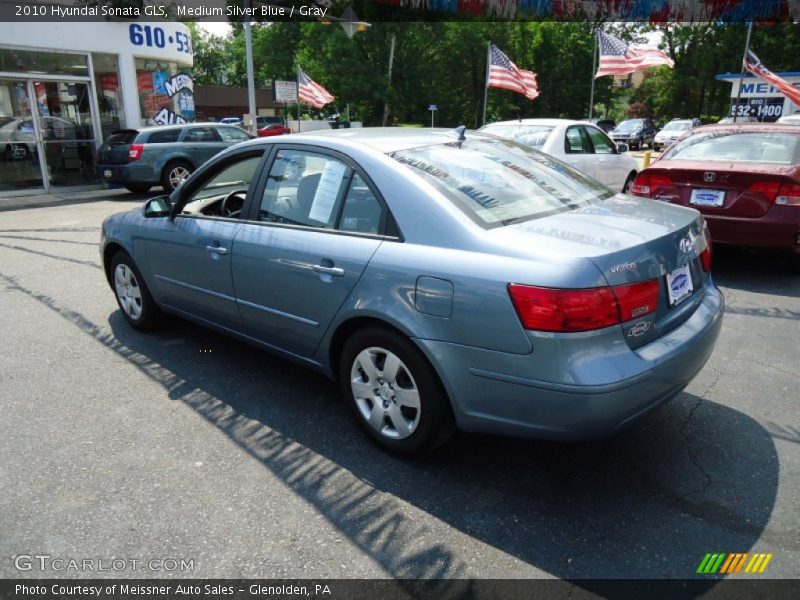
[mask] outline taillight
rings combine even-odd
[[[508,291],[518,316],[524,328],[530,330],[558,332],[574,332],[594,330],[610,326],[651,313],[656,310],[658,294],[658,280],[654,279],[644,282],[611,287],[576,289],[560,289],[546,288],[517,284],[509,284]]]
[[[800,185],[796,184],[783,184],[780,188],[776,195],[775,204],[780,205],[800,206]]]
[[[780,183],[775,181],[767,181],[765,182],[757,182],[750,185],[748,189],[748,192],[762,193],[770,202],[774,201],[778,193],[780,187]]]
[[[129,148],[129,160],[132,161],[138,160],[141,158],[144,148],[143,144],[132,144]]]
[[[632,284],[615,286],[611,288],[612,292],[618,303],[621,316],[621,322],[623,322],[649,314],[655,311],[657,306],[659,287],[657,278],[646,281]]]
[[[707,273],[711,271],[712,253],[712,247],[710,241],[707,246],[700,255],[701,264],[703,271]]]
[[[660,187],[667,187],[672,185],[672,180],[668,176],[655,173],[651,173],[644,171],[637,176],[630,189],[631,194],[653,198]]]

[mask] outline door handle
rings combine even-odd
[[[224,255],[228,253],[227,249],[221,246],[212,246],[210,245],[205,248],[210,252],[222,255]]]
[[[344,269],[337,267],[328,266],[320,265],[313,265],[312,268],[315,272],[322,274],[339,277],[344,277],[345,273]]]

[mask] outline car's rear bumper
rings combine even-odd
[[[505,354],[437,341],[417,340],[437,366],[452,402],[458,426],[463,430],[552,439],[584,439],[609,435],[680,392],[703,366],[711,354],[721,327],[724,299],[716,287],[709,285],[699,306],[684,323],[660,338],[635,350],[627,350],[626,365],[615,372],[626,375],[597,386],[548,381],[522,375],[527,370],[533,373],[537,361],[547,360],[537,356],[536,347],[530,355]],[[498,364],[507,366],[501,371]]]
[[[148,165],[126,164],[122,165],[118,164],[98,164],[96,169],[98,176],[109,183],[128,184],[150,184],[155,185],[159,183],[159,175],[153,171],[152,167]]]
[[[704,214],[710,230],[712,241],[716,243],[782,250],[788,250],[800,254],[800,207],[775,205],[760,218],[746,218]]]

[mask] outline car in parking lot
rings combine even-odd
[[[792,125],[756,124],[701,126],[667,150],[662,157],[638,175],[631,189],[632,194],[674,204],[695,208],[703,213],[714,243],[765,248],[788,251],[798,260],[800,256],[800,129]]]
[[[554,439],[579,439],[612,433],[674,396],[695,376],[712,352],[721,324],[725,301],[711,279],[709,243],[698,211],[618,194],[553,157],[500,138],[475,132],[381,128],[329,131],[254,140],[221,153],[200,168],[170,196],[153,197],[145,206],[107,218],[102,225],[100,252],[107,280],[129,325],[143,330],[156,326],[163,311],[183,316],[298,362],[338,380],[343,397],[360,426],[381,448],[403,454],[422,452],[442,442],[455,429]]]
[[[126,129],[113,132],[98,149],[97,170],[99,176],[109,183],[122,184],[131,192],[146,193],[153,185],[161,185],[165,191],[171,192],[191,173],[210,158],[232,145],[252,139],[248,133],[235,126],[211,123],[195,123],[176,125],[147,127],[139,129]]]
[[[632,184],[638,169],[638,162],[627,153],[627,145],[616,145],[599,127],[585,122],[562,119],[524,119],[493,123],[483,127],[480,131],[499,136],[547,153],[567,163],[586,174],[591,176],[613,189],[624,191]]]
[[[613,119],[601,118],[588,118],[583,121],[593,124],[598,127],[608,134],[616,127],[616,123]]]
[[[273,123],[269,124],[262,128],[257,130],[257,137],[268,137],[287,134],[291,134],[291,129],[282,123]]]
[[[669,122],[660,130],[656,134],[653,141],[652,148],[657,151],[665,147],[670,145],[688,133],[692,129],[701,125],[700,119],[674,119]]]
[[[219,122],[222,124],[240,126],[243,124],[243,119],[240,117],[227,117],[220,120]]]
[[[611,131],[610,135],[613,140],[618,143],[626,143],[632,149],[640,149],[647,145],[652,146],[656,131],[656,127],[650,118],[635,118],[625,120],[620,123]]]
[[[787,125],[800,125],[800,111],[793,114],[780,117],[776,122],[776,124]]]

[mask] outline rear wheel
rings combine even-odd
[[[124,316],[130,325],[137,329],[148,330],[159,324],[162,314],[152,297],[138,269],[131,258],[127,253],[120,251],[112,258],[110,266],[110,273],[118,304]]]
[[[636,172],[631,172],[628,176],[623,186],[622,191],[624,193],[629,193],[631,186],[632,186],[636,176]]]
[[[359,424],[369,437],[385,450],[400,455],[420,454],[431,450],[448,439],[454,430],[453,419],[445,391],[434,369],[416,346],[409,340],[397,332],[380,327],[369,327],[356,332],[348,339],[343,348],[339,372],[341,392]]]
[[[164,189],[167,193],[171,193],[181,182],[189,176],[194,169],[192,165],[186,161],[179,160],[168,163],[164,168],[162,172],[161,182]]]
[[[153,187],[149,184],[135,184],[131,183],[125,185],[126,189],[133,193],[138,193],[142,194],[146,193]]]

